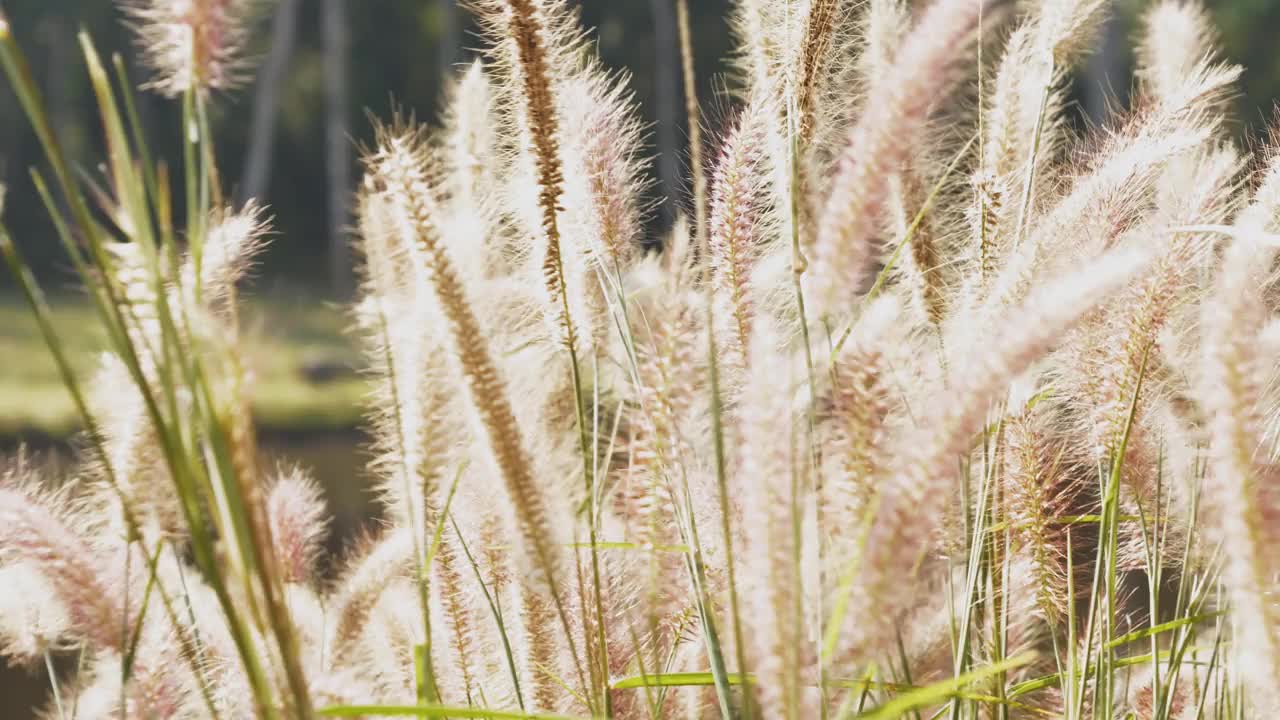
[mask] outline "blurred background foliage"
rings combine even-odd
[[[275,0],[258,23],[252,52],[260,62],[254,83],[216,100],[214,122],[220,168],[229,191],[243,198],[257,104],[269,103],[274,114],[269,177],[262,199],[275,215],[277,232],[260,273],[272,286],[301,287],[326,296],[349,287],[344,278],[334,276],[325,260],[331,223],[326,170],[326,51],[323,15],[330,0]],[[359,145],[372,135],[365,111],[386,118],[395,104],[433,122],[442,103],[447,67],[461,68],[482,47],[468,11],[454,0],[340,0],[345,17],[347,90],[343,108],[351,177],[355,177]],[[108,0],[0,0],[53,108],[57,130],[92,178],[100,149],[93,104],[76,40],[77,29],[87,29],[103,53],[122,52],[136,81],[145,80],[145,70],[133,65],[134,48],[120,14]],[[655,97],[662,82],[675,83],[666,91],[680,93],[678,59],[674,48],[664,50],[655,30],[655,19],[674,33],[672,0],[588,0],[581,5],[585,24],[594,28],[603,60],[612,69],[631,72],[648,121],[654,124],[653,141],[681,142],[685,136],[682,117],[669,117],[659,126]],[[30,259],[46,274],[60,270],[60,256],[48,221],[32,191],[27,167],[40,164],[40,152],[8,87],[0,81],[0,178],[10,189],[6,219]],[[729,0],[693,0],[699,64],[707,93],[730,45],[723,16]],[[145,92],[140,98],[143,118],[164,157],[178,161],[176,104]],[[259,91],[273,60],[271,43],[281,21],[292,24],[293,43],[278,87],[265,98]]]

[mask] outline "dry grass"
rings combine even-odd
[[[168,194],[131,117],[132,88],[83,42],[108,141],[110,192],[88,196],[67,169],[8,27],[0,25],[0,58],[45,147],[65,246],[80,274],[108,359],[82,366],[83,342],[70,341],[1,226],[0,246],[85,428],[85,462],[65,479],[15,465],[0,482],[0,609],[27,622],[0,622],[0,654],[32,664],[72,647],[82,651],[80,671],[54,685],[48,718],[574,717],[1267,719],[1280,707],[1280,592],[1276,252],[1280,149],[1264,142],[1256,158],[1226,135],[1225,101],[1241,70],[1219,61],[1203,11],[1180,0],[1163,1],[1149,15],[1133,105],[1082,138],[1070,131],[1063,93],[1108,8],[1099,0],[1047,0],[1036,5],[940,0],[915,10],[895,0],[739,0],[732,19],[741,44],[727,98],[737,115],[691,175],[689,209],[653,253],[643,248],[649,163],[627,78],[605,72],[563,0],[479,1],[486,53],[458,75],[438,129],[397,120],[378,129],[358,195],[361,298],[352,312],[373,389],[364,404],[374,442],[368,472],[383,518],[325,580],[320,547],[329,513],[304,471],[261,464],[249,408],[280,358],[264,358],[236,295],[267,221],[257,208],[222,208],[204,106],[224,77],[182,65],[209,56],[232,68],[249,3],[194,0],[180,22],[157,0],[135,16],[164,90],[180,96],[190,137],[184,158],[185,231],[174,230]],[[107,234],[90,218],[89,196],[119,232]],[[173,41],[195,17],[199,31],[181,53]]]

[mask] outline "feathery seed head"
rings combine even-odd
[[[838,100],[848,89],[858,35],[854,29],[859,13],[858,3],[851,0],[809,0],[807,9],[798,8],[795,12],[804,18],[804,32],[799,46],[794,52],[798,55],[794,95],[799,118],[797,122],[801,148],[807,149],[814,140],[830,133],[823,125],[834,125],[833,119],[840,117]],[[878,8],[874,4],[867,12],[872,14]]]
[[[801,708],[805,698],[803,678],[811,672],[808,648],[802,640],[808,632],[801,622],[802,574],[796,524],[812,503],[804,489],[811,487],[802,458],[797,457],[799,425],[796,401],[803,383],[797,364],[778,352],[778,333],[761,322],[752,337],[750,371],[740,411],[739,445],[741,449],[738,471],[745,526],[751,528],[743,561],[743,577],[748,589],[753,616],[759,620],[748,646],[753,671],[776,680],[759,688],[761,707],[768,717],[811,718],[814,707]]]
[[[997,401],[1009,382],[1051,349],[1054,343],[1099,301],[1126,284],[1150,259],[1133,251],[1098,257],[1066,277],[1044,285],[1023,306],[1001,324],[998,336],[990,341],[971,340],[956,347],[961,359],[952,372],[963,384],[948,389],[950,400],[934,404],[929,417],[920,421],[915,432],[905,434],[895,461],[882,476],[876,516],[867,539],[863,573],[846,620],[854,626],[844,635],[851,655],[863,661],[891,640],[892,623],[860,624],[855,620],[892,606],[891,589],[900,585],[902,569],[915,566],[940,522],[955,481],[956,459],[968,454],[973,437],[981,431],[990,403]]]
[[[61,650],[66,644],[64,639],[69,636],[71,629],[67,610],[60,598],[57,589],[48,579],[40,566],[29,562],[6,562],[0,565],[0,587],[6,588],[0,595],[0,657],[25,665],[35,663],[45,652]]]
[[[515,251],[508,234],[503,232],[502,182],[511,168],[503,144],[498,93],[481,60],[477,59],[455,78],[450,86],[437,151],[442,172],[441,192],[445,215],[446,239],[458,250],[455,254],[460,270],[471,277],[491,277],[510,270],[511,256]],[[477,242],[475,238],[485,238],[484,242]]]
[[[775,228],[768,189],[769,172],[764,155],[765,133],[759,125],[766,121],[758,104],[753,102],[744,110],[734,130],[725,141],[712,182],[710,226],[710,259],[712,284],[723,307],[717,308],[717,316],[728,322],[726,347],[731,348],[738,367],[745,367],[757,302],[752,276],[757,258],[764,252]]]
[[[643,234],[643,205],[641,198],[650,184],[640,160],[643,150],[643,127],[638,119],[634,99],[625,83],[626,77],[610,77],[593,61],[581,72],[559,84],[556,113],[562,118],[560,152],[565,173],[560,211],[563,252],[562,259],[571,301],[597,308],[616,300],[619,277],[635,260]],[[586,322],[588,308],[570,308],[578,326]]]
[[[176,97],[188,92],[203,94],[234,89],[244,82],[252,66],[243,55],[252,23],[264,0],[119,0],[122,10],[131,20],[137,43],[146,63],[156,75],[147,86],[168,97]]]
[[[188,297],[188,307],[194,310],[197,306],[195,298],[199,298],[204,306],[215,312],[229,310],[225,306],[234,299],[236,286],[250,270],[255,256],[265,249],[271,221],[264,208],[251,200],[237,212],[227,207],[213,211],[207,221],[208,229],[201,247],[201,255],[198,264],[194,257],[188,257],[182,267],[182,286]],[[199,266],[199,278],[195,276]]]
[[[104,447],[110,467],[92,465],[91,473],[94,478],[89,495],[98,529],[115,541],[128,536],[129,530],[126,520],[126,509],[132,513],[144,535],[157,537],[180,536],[182,523],[179,505],[172,492],[172,482],[161,455],[161,449],[142,397],[122,360],[111,354],[103,354],[93,378],[92,391],[89,398],[91,411],[103,432]]]
[[[1048,409],[1032,406],[1007,420],[1005,426],[1003,489],[1008,507],[1015,552],[1030,575],[1036,608],[1051,625],[1056,625],[1071,612],[1074,601],[1069,592],[1067,555],[1069,535],[1059,519],[1075,510],[1083,488],[1072,472],[1062,439],[1056,436]],[[1075,587],[1082,587],[1083,577],[1077,577]],[[1075,567],[1077,574],[1086,567],[1082,564]]]
[[[792,42],[799,44],[800,36],[792,15],[785,8],[767,0],[739,0],[735,5],[732,26],[735,31],[740,49],[737,58],[737,65],[748,94],[752,96],[779,97],[787,84],[782,75],[788,70],[785,55]]]
[[[1267,707],[1280,699],[1280,610],[1274,602],[1275,582],[1280,565],[1280,537],[1276,525],[1279,471],[1266,462],[1262,448],[1263,426],[1260,404],[1265,378],[1264,365],[1252,340],[1264,329],[1267,315],[1261,296],[1261,282],[1276,256],[1276,248],[1268,246],[1257,227],[1238,226],[1237,237],[1225,252],[1212,299],[1206,302],[1204,326],[1209,330],[1205,345],[1205,370],[1204,405],[1210,416],[1210,480],[1207,497],[1215,518],[1215,532],[1228,549],[1222,577],[1232,603],[1236,631],[1234,636],[1242,675],[1253,701]]]
[[[894,294],[878,300],[864,312],[851,332],[848,340],[831,363],[829,395],[823,399],[818,418],[826,465],[820,501],[824,516],[843,519],[829,531],[834,535],[829,541],[842,547],[833,551],[835,557],[841,557],[856,539],[855,529],[875,494],[874,480],[889,458],[887,444],[892,431],[892,413],[897,403],[895,399],[896,369],[909,352],[910,340],[893,330],[902,318],[902,300]],[[828,576],[834,578],[840,573],[836,570]]]
[[[861,292],[873,251],[871,240],[879,228],[887,193],[884,178],[900,167],[925,128],[930,111],[957,80],[957,69],[966,57],[964,50],[974,38],[979,18],[999,3],[987,1],[937,0],[904,40],[884,80],[867,98],[866,111],[852,131],[818,222],[816,239],[810,250],[810,266],[805,276],[807,302],[812,300],[815,317],[843,317],[852,307],[852,301]]]
[[[1079,329],[1079,340],[1071,345],[1075,367],[1063,368],[1063,384],[1072,387],[1071,394],[1079,404],[1091,463],[1112,462],[1127,428],[1133,436],[1142,434],[1146,409],[1159,396],[1162,354],[1158,345],[1167,330],[1187,331],[1184,325],[1195,320],[1181,308],[1198,300],[1197,284],[1209,258],[1207,237],[1195,233],[1179,232],[1177,228],[1199,223],[1216,224],[1225,220],[1234,209],[1229,201],[1240,163],[1234,150],[1222,149],[1191,153],[1173,158],[1157,180],[1150,224],[1134,232],[1133,243],[1152,247],[1156,254],[1150,273],[1140,278]],[[1158,468],[1140,461],[1141,438],[1134,437],[1124,464],[1127,481],[1144,496],[1144,475],[1151,480]],[[1143,503],[1154,500],[1142,496]]]
[[[88,639],[97,646],[118,651],[125,647],[125,639],[122,635],[123,604],[121,600],[122,584],[106,572],[110,560],[101,558],[70,525],[75,520],[56,507],[56,499],[19,488],[0,488],[0,562],[27,562],[40,571],[53,588],[68,614],[69,628],[75,635]]]
[[[331,602],[331,619],[328,646],[331,659],[340,659],[358,643],[369,617],[382,592],[398,579],[406,577],[414,562],[414,539],[409,528],[396,528],[375,541],[367,541],[354,554],[355,558],[342,578]]]
[[[868,89],[881,82],[893,65],[894,59],[911,25],[910,8],[900,0],[871,0],[867,6],[863,23],[864,46],[859,61],[861,74]]]
[[[1174,93],[1185,77],[1196,70],[1197,66],[1215,60],[1217,35],[1204,8],[1193,0],[1164,0],[1150,9],[1144,19],[1145,29],[1143,41],[1138,49],[1139,67],[1138,74],[1150,94],[1158,98],[1167,97]]]
[[[469,288],[460,276],[440,236],[434,215],[437,205],[427,171],[430,156],[425,156],[421,131],[392,129],[380,131],[379,146],[367,159],[369,173],[366,182],[370,189],[386,196],[400,219],[396,226],[407,244],[417,249],[415,261],[426,283],[431,287],[434,303],[447,324],[455,372],[465,382],[475,421],[501,477],[525,541],[522,554],[529,566],[554,583],[558,563],[558,548],[554,538],[565,529],[549,522],[548,508],[553,507],[534,475],[535,467],[513,409],[509,389],[471,302]]]
[[[1047,53],[1054,64],[1060,67],[1068,67],[1092,47],[1096,31],[1105,21],[1110,5],[1109,0],[1048,0],[1040,5],[1036,18],[1037,44],[1040,50]]]
[[[326,531],[327,508],[318,485],[297,468],[280,473],[267,493],[266,508],[274,549],[285,583],[306,583],[314,577],[315,566]]]
[[[560,0],[490,0],[483,7],[489,12],[481,17],[486,19],[497,43],[499,58],[509,75],[506,91],[514,108],[522,151],[532,163],[538,195],[537,201],[540,230],[535,256],[546,290],[546,317],[558,340],[573,348],[577,342],[573,311],[576,304],[570,300],[559,215],[564,191],[565,169],[562,156],[561,117],[557,111],[556,98],[566,71],[576,65],[571,59],[577,43],[566,38],[559,27],[568,13]]]
[[[1270,133],[1270,138],[1262,152],[1255,180],[1256,186],[1249,204],[1242,210],[1237,224],[1247,227],[1256,227],[1268,232],[1274,232],[1280,222],[1280,128],[1273,127]]]
[[[366,341],[366,351],[376,383],[371,405],[375,455],[371,467],[382,480],[382,498],[390,517],[423,533],[438,507],[442,478],[451,472],[450,446],[458,437],[457,429],[448,422],[448,414],[453,407],[448,392],[448,364],[444,348],[448,331],[427,273],[429,261],[413,238],[418,232],[407,200],[437,209],[424,176],[426,155],[414,149],[419,136],[387,134],[382,148],[369,156],[371,171],[360,197],[360,222],[365,260],[366,296],[357,313]],[[389,178],[400,177],[417,195],[390,192]],[[483,279],[483,269],[478,267],[469,278],[477,283]]]

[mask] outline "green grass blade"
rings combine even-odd
[[[318,709],[317,714],[328,717],[400,717],[453,718],[503,720],[586,720],[578,717],[552,714],[530,713],[519,711],[489,710],[474,708],[437,705],[350,705],[329,707]]]
[[[143,625],[151,597],[156,584],[159,557],[164,545],[159,545],[152,556],[148,558],[148,578],[145,588],[140,609],[131,630],[129,646],[122,663],[122,675],[125,684],[131,676],[139,643],[141,639]]]
[[[1001,662],[977,669],[938,683],[902,694],[878,708],[858,716],[862,720],[891,720],[918,709],[935,705],[954,697],[968,686],[999,675],[1029,664],[1038,658],[1037,653],[1025,653]]]
[[[1163,633],[1202,623],[1214,619],[1225,616],[1226,612],[1221,610],[1188,617],[1184,617],[1123,635],[1115,638],[1107,644],[1107,648],[1114,648]]]
[[[976,132],[957,152],[924,199],[919,210],[876,278],[870,290],[863,301],[864,306],[876,298],[887,282],[903,250],[909,243],[931,209],[933,204],[944,188],[947,181],[979,137]],[[832,358],[837,355],[851,334],[854,325],[853,320],[841,333],[831,352]]]
[[[644,687],[685,687],[708,686],[714,685],[716,681],[713,672],[676,672],[669,673],[641,675],[625,677],[612,683],[611,688],[617,690],[636,689]],[[743,675],[739,673],[726,673],[726,681],[731,685],[738,686],[743,684]],[[745,677],[747,684],[754,682],[754,678],[749,674]]]
[[[711,397],[711,413],[716,469],[717,497],[719,504],[721,539],[726,549],[725,563],[733,634],[738,672],[734,677],[742,677],[747,671],[739,598],[737,588],[733,537],[731,521],[732,509],[729,493],[723,419],[723,410],[715,334],[714,309],[713,299],[708,295],[708,369]],[[744,713],[749,719],[753,713],[753,704],[750,700],[750,692],[745,692]]]
[[[513,650],[500,607],[484,579],[479,566],[455,520],[449,515],[450,521],[459,540],[459,544],[475,575],[479,586],[495,620],[503,647],[504,658],[512,681],[517,703],[522,710],[525,706]]]

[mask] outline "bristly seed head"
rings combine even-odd
[[[156,75],[146,86],[166,96],[176,97],[188,92],[203,94],[234,89],[246,81],[252,65],[243,55],[248,38],[250,24],[265,0],[119,0],[122,9],[131,18],[137,44],[146,63]]]

